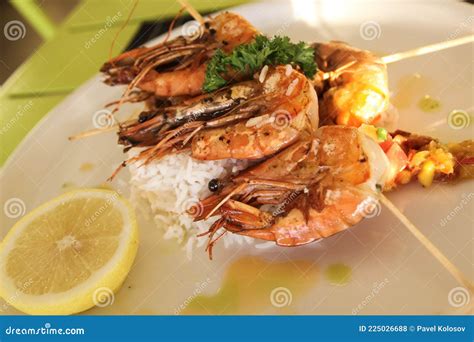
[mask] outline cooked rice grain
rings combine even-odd
[[[211,179],[220,178],[243,169],[247,166],[245,162],[233,160],[209,161],[199,161],[191,158],[189,153],[180,153],[167,156],[159,160],[153,161],[146,165],[133,164],[129,166],[132,202],[139,204],[143,198],[149,204],[156,224],[164,229],[166,239],[176,239],[185,246],[187,256],[191,258],[193,249],[197,247],[203,247],[207,242],[206,237],[196,238],[197,234],[207,231],[217,216],[204,221],[196,222],[185,212],[189,210],[200,210],[199,200],[209,195],[208,184]],[[225,248],[234,244],[252,243],[253,239],[235,234],[226,234],[221,240]],[[130,155],[135,156],[138,151]]]

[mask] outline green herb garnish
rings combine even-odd
[[[256,37],[254,42],[236,47],[228,56],[220,49],[217,50],[207,66],[205,79],[203,87],[203,91],[210,92],[220,88],[227,84],[226,75],[228,71],[247,74],[251,74],[262,68],[265,65],[279,65],[290,64],[294,67],[299,67],[307,77],[313,77],[317,70],[317,68],[314,58],[314,49],[304,42],[296,43],[292,43],[288,37],[282,37],[276,36],[270,39],[262,35]]]
[[[388,133],[386,129],[384,128],[377,128],[377,138],[382,141],[386,141],[388,136]]]

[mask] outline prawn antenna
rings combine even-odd
[[[120,28],[116,33],[113,39],[109,49],[109,60],[112,60],[113,52],[114,47],[117,39],[120,34],[127,25],[138,4],[139,0],[135,0],[129,13],[125,21]]]
[[[380,192],[379,197],[380,201],[396,216],[415,237],[446,269],[453,277],[471,293],[473,293],[474,286],[467,278],[445,255],[422,233],[400,210],[384,195]]]
[[[420,47],[402,52],[392,54],[381,57],[381,59],[384,64],[388,64],[400,61],[406,59],[427,54],[432,53],[454,47],[474,42],[474,35],[469,35],[462,37],[458,38],[440,42]],[[352,61],[334,71],[330,72],[325,72],[322,76],[323,80],[332,79],[337,76],[342,72],[353,64],[355,63]]]

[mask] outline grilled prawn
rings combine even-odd
[[[339,126],[327,126],[319,128],[315,137],[308,136],[266,161],[245,171],[234,179],[217,194],[212,195],[201,202],[202,210],[196,220],[203,219],[213,215],[222,215],[209,229],[209,250],[211,254],[214,242],[213,237],[221,227],[230,232],[265,240],[274,241],[281,246],[297,246],[309,243],[334,234],[356,224],[363,219],[365,204],[374,200],[375,184],[381,182],[382,173],[372,168],[359,133],[355,128]],[[261,210],[260,205],[270,205],[270,210]]]
[[[374,124],[380,121],[389,104],[389,95],[386,65],[376,56],[370,52],[352,47],[342,42],[331,41],[327,43],[315,43],[311,46],[315,49],[315,58],[319,69],[313,81],[320,100],[320,121],[322,125],[333,124],[346,125],[358,127],[362,124]]]
[[[141,47],[124,53],[107,62],[102,66],[101,71],[106,74],[105,83],[109,85],[129,84],[130,88],[136,87],[160,97],[200,94],[205,77],[206,63],[218,48],[226,52],[230,52],[238,45],[247,43],[253,40],[257,32],[253,26],[243,18],[237,14],[226,12],[206,21],[195,34],[188,36],[180,36],[174,39],[149,47]]]
[[[210,94],[202,95],[175,106],[161,108],[155,111],[142,113],[138,120],[127,123],[120,128],[119,141],[128,148],[136,146],[148,148],[141,152],[136,159],[147,160],[159,158],[167,154],[190,149],[193,158],[204,160],[213,160],[230,158],[241,159],[258,159],[272,154],[294,143],[303,131],[314,131],[318,125],[318,111],[316,94],[309,80],[301,73],[293,69],[280,66],[262,71],[255,80],[238,83]]]

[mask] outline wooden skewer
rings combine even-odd
[[[393,63],[404,59],[431,53],[472,42],[474,41],[474,35],[470,35],[459,38],[429,45],[398,53],[381,57],[382,61],[386,64]],[[114,129],[119,126],[115,125],[113,127],[101,128],[83,132],[77,135],[69,137],[69,140],[75,140],[106,132]],[[205,23],[204,19],[197,10],[192,7],[187,0],[177,0],[191,15],[196,20],[201,24]],[[335,71],[324,73],[323,78],[325,80],[332,77],[332,75],[341,71],[355,63],[353,61]]]
[[[423,55],[458,46],[469,43],[474,42],[474,35],[470,35],[455,39],[424,46],[410,50],[389,55],[381,57],[383,63],[388,64],[400,61],[405,59]],[[324,81],[325,80],[335,77],[341,72],[345,69],[352,65],[356,61],[352,61],[336,70],[324,73],[322,77]]]
[[[396,62],[405,59],[409,58],[423,55],[435,52],[454,47],[472,42],[474,42],[474,35],[469,35],[463,37],[432,44],[425,46],[406,51],[385,56],[381,57],[383,63],[387,64]],[[192,7],[187,0],[178,0],[179,3],[190,13],[193,18],[201,24],[203,24],[204,20],[197,10]],[[323,79],[328,79],[333,75],[329,73],[324,73]]]
[[[470,35],[464,37],[433,44],[402,52],[382,57],[382,61],[386,64],[393,63],[405,59],[430,53],[473,42],[474,42],[474,35]],[[118,127],[119,126],[115,125],[104,129],[96,129],[87,131],[68,138],[72,141],[110,131]],[[193,17],[196,20],[202,24],[204,20],[202,16],[185,0],[178,0],[182,5]],[[323,79],[325,80],[342,71],[353,64],[355,62],[351,62],[332,72],[327,72],[323,74]]]
[[[68,137],[68,140],[73,141],[78,140],[92,136],[107,132],[116,130],[119,126],[117,125],[111,125],[113,126],[103,128],[99,128],[86,131],[77,134],[72,136]]]
[[[119,124],[121,124],[117,121],[115,117],[113,117],[116,123],[117,124],[111,125],[113,126],[108,127],[93,129],[81,132],[75,135],[68,137],[68,140],[73,141],[82,139],[97,135],[99,134],[108,132],[113,131],[119,128]],[[137,113],[134,112],[123,121],[122,123],[132,119],[136,117]]]
[[[474,35],[470,35],[454,39],[445,41],[425,46],[402,52],[389,55],[382,57],[382,61],[386,64],[393,63],[405,59],[417,56],[419,56],[439,51],[450,48],[469,43],[474,42]]]
[[[380,59],[386,64],[393,63],[404,59],[427,54],[472,42],[474,42],[474,35],[471,35],[429,45],[406,51],[385,56]],[[114,126],[102,129],[103,128],[88,131],[69,137],[69,140],[76,140],[113,130],[119,126],[115,125]],[[191,15],[191,16],[202,25],[205,21],[198,11],[191,6],[187,0],[177,0]],[[331,72],[327,72],[323,74],[323,79],[325,80],[332,77],[339,72],[352,65],[355,62],[350,62],[349,64],[342,67],[339,70]]]
[[[205,21],[204,19],[197,10],[192,7],[187,0],[178,0],[178,1],[189,13],[192,17],[202,25],[203,25]]]
[[[379,195],[380,200],[407,228],[424,246],[446,269],[457,281],[472,293],[474,288],[473,284],[469,281],[465,275],[442,253],[420,230],[397,208],[391,201],[382,194]]]

